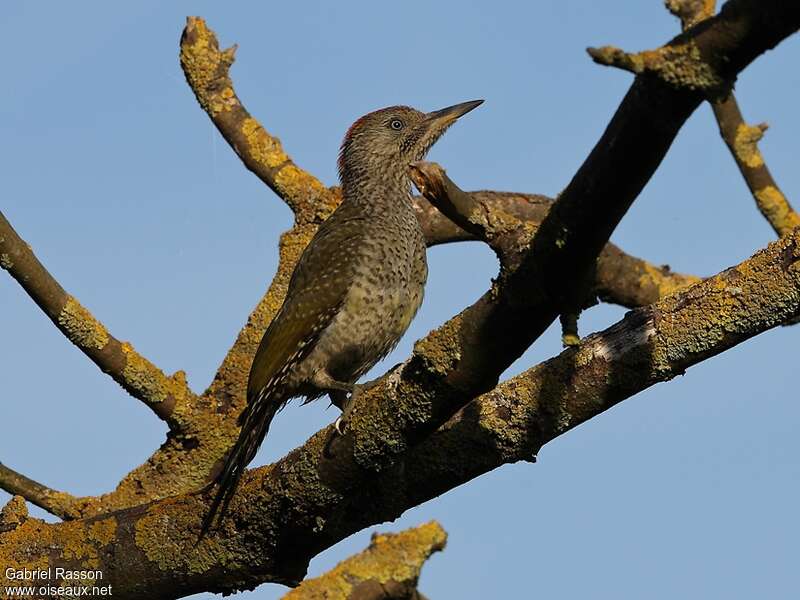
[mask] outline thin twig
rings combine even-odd
[[[796,227],[800,226],[800,215],[794,210],[774,179],[758,147],[758,143],[767,129],[767,125],[763,123],[755,126],[748,126],[745,122],[733,91],[724,99],[712,99],[711,104],[720,132],[761,213],[779,236],[785,235]],[[666,0],[667,9],[680,19],[684,31],[708,18],[713,16],[715,9],[715,0]]]
[[[67,493],[54,490],[43,485],[19,473],[0,463],[0,488],[11,494],[20,496],[50,513],[63,519],[75,518],[81,515],[76,509],[78,498]]]
[[[134,397],[142,401],[160,418],[166,421],[172,429],[179,428],[181,411],[193,396],[187,385],[184,373],[180,371],[168,377],[156,366],[137,352],[129,343],[120,341],[111,335],[103,324],[98,320],[73,296],[67,293],[38,260],[29,245],[22,240],[2,213],[0,213],[0,266],[13,277],[67,338],[83,352],[104,372],[110,376]]]

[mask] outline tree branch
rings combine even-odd
[[[105,373],[109,375],[131,395],[145,403],[155,414],[168,423],[172,430],[181,426],[183,412],[194,397],[186,382],[184,373],[180,371],[168,377],[152,363],[135,351],[129,343],[119,341],[73,296],[68,294],[37,259],[29,245],[22,240],[5,217],[0,212],[0,266],[14,278],[64,335],[96,364]]]
[[[500,374],[531,345],[564,309],[580,306],[593,265],[617,224],[659,165],[680,128],[704,97],[696,90],[663,82],[659,77],[639,75],[597,145],[542,222],[516,271],[501,274],[500,280],[480,300],[416,345],[414,356],[404,366],[398,384],[412,401],[405,405],[393,405],[391,415],[369,392],[354,406],[352,422],[358,421],[360,413],[372,425],[369,439],[357,439],[357,434],[339,439],[348,454],[352,444],[357,464],[361,453],[369,455],[369,470],[385,468],[399,454],[425,437],[474,396],[493,388]],[[668,44],[691,45],[715,77],[729,82],[756,56],[794,31],[800,22],[800,6],[771,1],[731,0],[720,14]],[[385,431],[385,435],[376,440],[375,431]]]
[[[800,216],[792,207],[772,176],[757,145],[767,128],[765,123],[754,126],[750,126],[745,123],[735,96],[732,90],[726,98],[711,101],[711,105],[722,136],[754,199],[759,210],[780,237],[800,225]],[[715,0],[667,0],[667,8],[681,20],[684,30],[712,16],[715,9]]]
[[[54,490],[32,480],[0,463],[0,488],[14,496],[20,496],[50,513],[61,518],[75,518],[80,515],[74,508],[79,499],[67,493]]]
[[[204,590],[223,591],[249,588],[265,581],[296,583],[303,577],[309,558],[365,526],[396,518],[400,513],[505,463],[531,459],[546,442],[654,384],[671,379],[692,366],[800,314],[800,228],[737,266],[645,308],[630,312],[621,322],[506,382],[467,405],[436,432],[381,473],[359,472],[357,485],[340,486],[339,470],[352,470],[347,455],[323,456],[333,429],[328,426],[277,463],[246,472],[241,491],[233,498],[232,517],[197,545],[197,535],[207,499],[201,494],[170,498],[103,517],[52,525],[33,519],[0,536],[0,563],[20,568],[46,556],[52,567],[80,568],[80,556],[96,556],[105,582],[113,584],[115,598],[176,597]],[[388,410],[404,401],[405,389],[386,380],[379,387]],[[370,427],[354,420],[352,428]]]
[[[189,84],[202,107],[246,166],[275,191],[277,185],[272,180],[271,170],[266,165],[285,155],[276,138],[269,136],[244,107],[235,92],[229,72],[232,61],[232,51],[220,51],[216,36],[199,17],[190,17],[181,41],[182,63]],[[654,288],[674,289],[697,278],[678,275],[673,278],[668,271],[627,255],[615,248],[614,259],[606,261],[605,273],[624,278],[618,283],[610,279],[604,279],[601,284],[604,299],[629,306],[652,302]],[[538,226],[552,204],[552,200],[540,195],[485,191],[469,192],[491,213],[509,214]],[[260,306],[251,315],[245,329],[225,360],[218,376],[221,381],[233,380],[240,370],[240,363],[250,358],[273,312]],[[428,202],[418,197],[413,200],[429,246],[472,239],[476,239],[443,215]],[[277,190],[278,195],[297,211],[298,206],[316,218],[326,216],[341,201],[341,191],[336,185],[328,189],[329,196],[319,196],[318,186],[323,185],[312,175],[303,172],[302,178],[309,178],[308,188],[314,192],[297,192],[297,197],[284,198],[284,192]],[[260,143],[244,143],[240,138],[241,125],[244,121],[265,134]],[[224,388],[223,397],[236,397],[238,390],[218,386],[208,391],[216,395]],[[269,291],[273,298],[266,304],[271,307],[282,299],[273,286]],[[268,162],[263,148],[270,148],[274,155]],[[324,200],[322,209],[313,207],[320,197]],[[623,266],[636,269],[628,277]],[[638,280],[643,282],[641,294],[636,289]],[[302,242],[292,240],[292,246]],[[283,279],[279,267],[279,280]],[[305,221],[314,221],[310,216]]]
[[[688,29],[694,25],[707,18],[714,16],[716,0],[665,0],[665,5],[670,12],[681,20],[682,26],[684,30]]]
[[[712,107],[720,129],[721,134],[754,198],[759,210],[779,236],[785,235],[800,225],[800,216],[792,207],[772,176],[757,145],[767,127],[766,123],[753,127],[747,125],[744,121],[735,97],[732,92],[725,100],[713,102]]]
[[[333,195],[317,178],[296,166],[283,149],[279,139],[270,135],[246,110],[235,93],[228,71],[234,60],[236,46],[220,52],[218,41],[213,31],[207,28],[204,19],[197,17],[189,17],[181,38],[180,61],[188,83],[201,106],[225,139],[238,154],[246,167],[265,183],[293,210],[299,222],[316,221],[321,222],[331,213],[337,203]]]
[[[198,545],[197,532],[208,501],[203,492],[170,498],[103,516],[52,525],[31,518],[0,537],[0,563],[15,566],[47,559],[50,565],[81,568],[85,556],[97,561],[119,598],[243,589],[268,580],[295,583],[304,576],[308,560],[327,546],[368,525],[397,515],[456,477],[475,477],[483,460],[463,460],[472,438],[439,438],[477,407],[480,412],[492,393],[468,404],[469,399],[492,388],[501,369],[537,336],[539,331],[584,290],[584,275],[594,263],[614,227],[654,171],[683,122],[703,98],[700,93],[646,74],[638,77],[600,142],[541,224],[518,269],[507,273],[479,302],[419,343],[412,358],[359,400],[346,436],[332,440],[329,426],[276,464],[246,473],[240,491],[233,499],[231,518]],[[532,401],[532,393],[560,394],[568,404],[544,402],[532,413],[521,406],[524,430],[505,427],[517,407],[500,404],[487,429],[496,445],[480,448],[488,457],[501,455],[505,448],[521,447],[529,458],[541,443],[629,395],[800,313],[800,242],[796,231],[734,270],[702,282],[628,319],[540,367],[534,381],[514,378],[506,391]],[[680,44],[690,38],[716,77],[726,82],[758,54],[795,29],[800,21],[800,7],[776,1],[731,0],[720,15],[686,33]],[[222,435],[200,439],[198,449],[218,451]],[[574,280],[564,281],[562,273],[573,273]],[[511,343],[509,348],[499,346],[498,338]],[[193,456],[181,453],[178,464]]]
[[[416,590],[422,566],[433,553],[444,549],[447,536],[439,524],[434,521],[396,534],[373,534],[369,547],[360,553],[347,559],[322,576],[305,581],[295,589],[284,596],[284,600],[413,600],[422,598]]]
[[[136,352],[129,343],[119,341],[72,296],[67,293],[38,260],[29,246],[18,235],[6,218],[0,212],[0,265],[13,277],[67,338],[134,397],[140,400],[169,425],[170,431],[164,444],[143,464],[124,477],[113,492],[93,497],[74,497],[62,492],[53,491],[6,468],[2,472],[2,488],[22,496],[45,509],[65,519],[91,516],[144,503],[159,498],[196,489],[205,482],[214,464],[228,447],[227,440],[217,441],[228,431],[234,436],[235,423],[223,421],[209,406],[191,392],[181,370],[168,377],[152,363]]]
[[[412,178],[425,197],[417,201],[417,212],[425,215],[423,220],[441,241],[461,235],[463,239],[478,239],[484,241],[494,249],[505,268],[515,268],[539,226],[550,210],[553,201],[543,196],[528,196],[495,192],[464,192],[448,177],[444,169],[435,163],[419,162],[412,170]],[[609,242],[602,250],[598,259],[593,290],[602,300],[630,307],[642,306],[654,302],[660,298],[699,281],[698,277],[671,272],[669,267],[658,267],[646,261],[628,255]],[[448,233],[443,221],[450,222],[453,228]]]

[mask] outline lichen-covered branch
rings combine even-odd
[[[690,25],[686,31],[661,48],[635,53],[628,53],[612,46],[588,49],[590,56],[599,64],[617,67],[638,74],[649,74],[673,87],[698,92],[710,98],[724,96],[730,90],[738,72],[762,52],[756,46],[771,49],[782,39],[796,31],[799,7],[794,3],[785,3],[778,0],[728,0],[719,14],[709,19],[700,27],[697,22],[713,12],[713,4],[707,0],[666,0],[667,7],[682,19],[685,25]],[[760,41],[756,45],[739,43],[746,38]]]
[[[716,0],[665,0],[665,5],[670,12],[681,20],[682,26],[684,30],[689,28],[703,20],[712,16],[715,11]]]
[[[435,163],[420,161],[410,166],[411,179],[424,197],[458,226],[476,238],[486,242],[495,252],[504,268],[515,268],[522,252],[526,248],[536,229],[537,222],[527,219],[520,219],[496,205],[491,207],[478,196],[461,190],[447,175],[443,168]]]
[[[129,343],[120,341],[111,335],[103,324],[99,321],[73,296],[67,293],[38,260],[29,246],[19,236],[2,213],[0,213],[0,266],[12,276],[68,339],[83,352],[104,372],[110,376],[134,397],[142,401],[157,415],[173,428],[180,428],[182,414],[194,397],[187,384],[184,373],[180,371],[170,376],[165,375],[161,370],[137,352]]]
[[[0,534],[14,529],[20,526],[29,516],[25,499],[19,495],[14,495],[0,510]]]
[[[694,365],[800,314],[800,229],[737,266],[629,315],[606,331],[583,339],[580,345],[509,380],[468,404],[432,435],[380,472],[354,466],[346,454],[325,455],[333,428],[325,428],[277,463],[248,472],[231,508],[234,516],[197,545],[197,535],[207,499],[202,493],[170,498],[103,517],[52,525],[32,518],[0,536],[0,563],[18,568],[47,556],[50,565],[81,569],[88,556],[114,586],[116,598],[177,597],[204,590],[219,591],[248,588],[265,581],[300,582],[310,558],[363,527],[395,518],[404,511],[505,463],[531,459],[544,443],[656,383],[669,380]],[[418,393],[389,379],[377,387],[387,406],[406,405],[405,395]],[[351,428],[371,429],[371,424],[352,421]]]
[[[598,143],[541,223],[518,268],[504,274],[488,293],[467,309],[417,344],[414,355],[399,374],[398,386],[418,392],[408,397],[426,399],[409,405],[392,405],[391,415],[370,393],[354,406],[352,421],[356,422],[360,415],[379,429],[390,422],[396,430],[378,440],[374,434],[359,440],[357,434],[340,439],[348,453],[352,443],[357,463],[362,452],[369,454],[369,468],[382,469],[408,448],[431,433],[468,400],[494,387],[500,374],[531,345],[565,308],[581,307],[599,255],[617,224],[659,165],[680,128],[704,98],[694,89],[669,84],[654,76],[638,76]],[[757,55],[794,31],[800,22],[800,7],[776,1],[754,3],[748,0],[731,0],[720,14],[683,35],[680,44],[692,43],[715,76],[730,82]]]
[[[648,305],[666,296],[700,281],[700,277],[672,272],[668,265],[658,266],[639,258],[627,254],[610,242],[604,248],[597,260],[594,291],[601,300],[621,305],[630,308]]]
[[[323,221],[335,207],[336,201],[329,189],[316,178],[296,165],[284,150],[279,139],[271,135],[246,110],[234,91],[228,70],[233,65],[236,46],[221,52],[215,35],[200,17],[188,17],[181,41],[180,61],[188,83],[201,106],[226,140],[238,154],[246,167],[271,188],[295,213],[298,222]]]
[[[588,53],[596,63],[622,69],[638,75],[651,74],[672,85],[695,91],[700,91],[710,96],[716,96],[727,90],[730,83],[720,76],[701,56],[694,42],[690,41],[667,45],[657,49],[633,53],[626,52],[619,48],[612,46],[586,49]]]
[[[75,508],[77,498],[67,493],[51,489],[27,477],[0,463],[0,488],[13,496],[19,496],[54,515],[63,518],[73,518],[79,516]]]
[[[779,236],[785,235],[800,225],[800,215],[794,210],[774,179],[757,145],[767,127],[765,123],[750,127],[744,121],[735,96],[731,93],[725,100],[712,102],[712,107],[719,126],[720,132],[734,159],[754,199],[759,210]]]
[[[561,354],[505,382],[468,405],[413,451],[396,472],[413,473],[402,485],[409,506],[423,502],[506,463],[532,459],[545,443],[651,386],[682,374],[689,368],[767,329],[789,322],[800,313],[800,228],[741,264],[649,306],[630,311],[623,320],[603,332],[585,337],[578,347],[565,350]],[[470,456],[466,461],[447,456]],[[436,482],[430,489],[421,482]]]
[[[124,477],[115,489],[99,496],[78,498],[66,518],[89,517],[196,489],[209,481],[226,451],[235,440],[238,431],[234,417],[243,407],[248,369],[261,335],[282,302],[294,264],[317,228],[312,218],[308,223],[299,222],[281,238],[279,268],[266,294],[259,302],[224,359],[209,388],[199,397],[187,395],[179,410],[173,409],[172,418],[180,417],[180,429],[176,429],[146,462]],[[659,292],[682,285],[686,279],[664,272],[646,262],[626,255],[620,251],[602,272],[610,275],[598,284],[605,298],[628,305],[639,305],[653,301]],[[500,211],[531,223],[534,228],[547,213],[553,201],[541,196],[482,191],[470,193],[491,212]],[[417,199],[418,216],[431,245],[470,238],[469,234],[460,229],[425,200]],[[126,372],[137,376],[137,381],[152,382],[142,389],[159,392],[158,381],[164,382],[158,371],[146,369],[150,364],[133,353],[132,367]],[[250,148],[238,148],[243,160],[254,160]],[[334,186],[330,191],[335,205],[340,201],[340,190]],[[183,374],[178,373],[165,381],[179,383]],[[112,337],[105,353],[116,347]],[[168,408],[173,401],[169,399],[160,407]],[[9,254],[2,264],[11,264]],[[122,348],[130,351],[130,345],[122,344]],[[86,328],[91,331],[91,320]]]
[[[429,203],[417,200],[418,212],[426,215],[424,221],[436,232],[439,240],[458,237],[460,231],[463,239],[479,239],[486,242],[494,249],[505,267],[513,268],[518,264],[522,252],[526,250],[538,226],[550,210],[553,201],[543,196],[528,196],[495,192],[464,192],[449,178],[441,167],[435,163],[421,162],[413,167],[412,178]],[[602,300],[632,307],[649,304],[666,295],[700,281],[698,277],[671,272],[668,267],[659,267],[625,253],[609,242],[603,249],[598,258],[593,290]],[[453,227],[464,226],[445,234],[446,225],[441,221],[449,221]],[[432,210],[433,205],[439,207],[439,211]],[[424,210],[433,213],[429,218]]]
[[[445,548],[447,535],[440,525],[434,521],[396,534],[373,534],[369,548],[339,563],[335,568],[319,577],[307,580],[283,597],[283,600],[413,600],[421,597],[416,589],[422,566],[432,554]]]
[[[220,51],[216,36],[200,18],[190,17],[181,44],[182,59],[187,78],[201,105],[246,166],[274,189],[269,170],[261,164],[265,161],[263,147],[273,148],[277,156],[285,156],[277,140],[264,132],[265,140],[258,144],[240,143],[237,123],[246,122],[257,123],[236,95],[229,72],[233,51]],[[603,280],[604,299],[615,302],[618,295],[625,307],[651,302],[657,297],[652,295],[653,288],[675,289],[684,283],[684,276],[677,275],[674,281],[670,273],[617,251],[614,255],[626,259],[623,264],[635,266],[637,270],[628,277],[623,268],[609,264],[605,272],[621,278],[618,283],[609,279]],[[219,383],[241,379],[240,364],[250,358],[273,312],[259,306],[251,315],[237,342],[228,354],[217,376],[217,386],[207,391],[218,397],[235,398],[241,390],[228,387]],[[529,221],[532,227],[538,226],[552,204],[552,200],[542,195],[507,192],[477,191],[468,193],[487,210],[490,218],[511,215],[522,221]],[[416,197],[415,207],[429,246],[472,239],[476,238],[446,217],[426,200]],[[307,222],[326,215],[341,201],[341,191],[336,185],[328,188],[329,196],[318,196],[318,182],[312,175],[304,173],[313,183],[309,188],[314,192],[287,201],[291,206],[298,207],[316,217],[307,217]],[[270,288],[267,307],[273,307],[285,282]],[[640,281],[644,284],[641,301],[637,301],[636,285]],[[645,268],[650,275],[642,279]],[[298,243],[292,240],[289,245],[296,247]],[[279,267],[279,280],[284,280]],[[319,199],[321,207],[313,206]]]
[[[199,544],[196,536],[209,500],[206,491],[194,492],[235,438],[236,427],[230,413],[239,404],[250,350],[280,302],[292,265],[326,211],[339,200],[333,187],[330,201],[295,204],[298,226],[282,238],[280,273],[232,350],[210,390],[196,401],[188,426],[166,442],[141,469],[124,479],[113,502],[96,501],[90,517],[53,525],[32,518],[6,519],[9,526],[0,536],[0,563],[14,568],[46,562],[53,567],[102,569],[117,598],[182,596],[197,592],[247,589],[265,581],[298,584],[311,557],[357,530],[400,515],[404,510],[504,462],[529,458],[545,441],[647,387],[800,313],[800,234],[794,232],[735,269],[695,285],[630,316],[616,326],[497,388],[497,377],[561,311],[581,296],[612,231],[657,167],[682,124],[709,91],[649,73],[640,74],[593,152],[542,220],[514,270],[506,268],[497,284],[477,303],[418,343],[413,356],[357,401],[346,436],[334,436],[329,426],[273,465],[247,472],[231,506],[231,516]],[[725,88],[753,58],[795,30],[800,22],[800,7],[775,0],[731,0],[720,15],[686,33],[676,44],[692,44],[701,60]],[[231,52],[214,61],[214,49],[195,21],[190,23],[182,44],[212,59],[212,75],[227,69]],[[214,102],[215,87],[187,74],[188,80],[210,94],[200,102]]]
[[[767,128],[765,123],[754,126],[746,125],[733,90],[725,98],[712,100],[711,105],[720,130],[721,135],[732,155],[754,199],[759,210],[779,236],[787,234],[800,224],[800,215],[792,207],[771,174],[758,147],[759,142]],[[680,18],[684,30],[712,16],[715,9],[715,0],[666,0],[667,7],[672,13]]]

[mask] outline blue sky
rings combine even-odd
[[[678,26],[659,0],[395,3],[136,2],[26,3],[8,0],[0,8],[0,50],[3,60],[0,208],[56,278],[119,337],[130,342],[168,373],[184,368],[195,391],[203,389],[275,270],[277,235],[290,224],[290,212],[242,166],[197,105],[177,64],[178,40],[187,14],[203,15],[225,45],[240,44],[233,75],[240,98],[299,164],[330,184],[335,182],[337,148],[348,125],[364,112],[398,102],[429,110],[478,97],[487,102],[452,128],[430,153],[464,189],[497,189],[555,194],[563,189],[604,128],[631,81],[629,74],[593,65],[583,48],[611,43],[632,50],[655,47],[675,34]],[[433,598],[547,597],[552,598],[792,597],[797,588],[800,415],[796,387],[798,329],[784,328],[767,333],[623,404],[544,447],[537,463],[506,466],[375,529],[389,532],[435,518],[450,532],[449,545],[424,568],[421,589]],[[166,428],[68,343],[9,276],[0,276],[1,461],[55,488],[82,495],[106,492],[162,442]],[[685,126],[663,164],[612,238],[628,252],[686,272],[709,275],[742,260],[773,239],[720,139],[709,107],[702,106]],[[800,36],[762,57],[742,75],[736,89],[746,119],[772,125],[760,147],[780,186],[800,206],[797,146]],[[478,244],[460,244],[429,251],[431,272],[424,307],[384,369],[408,355],[413,341],[478,297],[497,269],[491,251]],[[281,412],[254,465],[272,461],[336,418],[321,402]],[[309,574],[318,574],[369,542],[364,531],[315,558]],[[558,331],[551,330],[510,370],[511,374],[559,352]],[[581,318],[582,332],[602,329],[624,313],[617,307],[597,307]],[[277,599],[286,589],[269,583],[241,598]]]

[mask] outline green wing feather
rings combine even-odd
[[[251,366],[247,391],[247,405],[239,418],[241,429],[236,443],[228,455],[224,466],[218,478],[219,488],[202,525],[201,539],[211,526],[218,511],[222,520],[246,466],[255,455],[268,430],[272,419],[288,399],[282,385],[293,366],[301,361],[312,351],[320,333],[328,326],[344,302],[351,285],[358,252],[363,251],[361,217],[350,217],[346,214],[347,208],[343,205],[320,228],[300,258],[291,278],[284,303],[264,334]]]
[[[323,224],[300,258],[290,280],[284,304],[264,334],[254,358],[249,377],[247,395],[249,405],[255,401],[271,380],[278,378],[281,370],[286,369],[300,360],[311,350],[320,332],[326,328],[341,307],[351,286],[356,255],[361,249],[362,228],[356,222],[364,218],[337,219],[339,210]],[[347,220],[349,226],[343,226]]]

